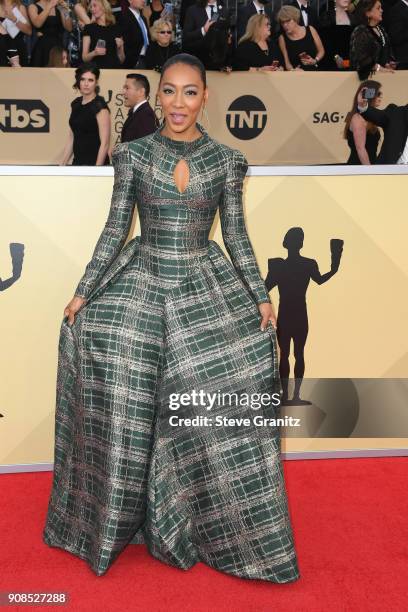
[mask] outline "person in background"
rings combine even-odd
[[[380,137],[380,132],[377,126],[363,118],[358,111],[358,95],[363,89],[370,88],[374,95],[368,102],[369,106],[376,108],[380,105],[382,96],[381,83],[373,80],[369,80],[360,84],[354,97],[352,107],[345,120],[345,126],[343,136],[347,140],[350,150],[350,154],[346,164],[353,165],[368,165],[376,163],[377,155],[377,150]]]
[[[91,0],[90,7],[92,15],[92,19],[91,23],[85,25],[83,31],[83,41],[82,58],[84,62],[93,62],[100,68],[120,68],[125,61],[124,44],[121,29],[117,23],[112,13],[110,5],[106,0]]]
[[[378,164],[408,164],[408,104],[399,106],[395,104],[390,104],[383,110],[370,105],[364,97],[364,93],[362,89],[358,94],[358,104],[357,108],[363,118],[382,128],[384,133],[383,143],[377,161]]]
[[[355,14],[349,11],[351,4],[350,0],[331,0],[326,11],[322,11],[319,17],[318,31],[325,49],[325,55],[320,64],[321,70],[344,70],[348,69],[350,65],[349,56],[350,42],[351,34],[356,24]]]
[[[124,66],[125,68],[145,67],[145,57],[149,46],[151,42],[148,25],[142,11],[145,5],[145,0],[129,0],[129,7],[123,11],[121,22],[124,40],[124,46],[126,59]]]
[[[174,33],[171,21],[162,18],[155,20],[150,30],[151,42],[148,47],[145,58],[145,68],[160,71],[163,65],[168,58],[180,52],[180,48],[174,41]]]
[[[365,80],[372,74],[376,72],[391,72],[396,68],[389,38],[387,33],[381,25],[383,11],[380,0],[360,0],[355,11],[358,24],[353,31],[350,40],[350,64],[352,69],[357,71],[360,80]]]
[[[233,70],[266,71],[274,71],[282,69],[283,58],[279,48],[275,41],[271,37],[271,26],[269,17],[261,13],[256,13],[249,18],[247,24],[245,33],[238,42],[233,65]]]
[[[152,27],[155,21],[161,18],[162,14],[164,10],[164,4],[159,0],[151,0],[148,4],[144,6],[142,12],[150,29]]]
[[[84,26],[91,23],[92,19],[92,13],[90,9],[90,4],[89,0],[78,0],[74,6],[74,10],[78,23],[79,27],[83,30]]]
[[[126,80],[123,88],[124,106],[129,109],[128,116],[123,126],[121,136],[121,142],[128,142],[142,137],[154,132],[159,126],[159,122],[149,102],[150,92],[150,85],[146,76],[138,73],[126,74]]]
[[[296,8],[300,11],[299,25],[307,27],[310,26],[317,27],[318,23],[318,12],[313,3],[306,0],[293,0],[287,4]]]
[[[390,9],[388,15],[387,26],[391,44],[394,52],[398,70],[403,69],[408,69],[408,3],[404,0],[398,0]]]
[[[315,28],[311,25],[305,26],[300,25],[300,11],[293,6],[285,5],[278,11],[277,19],[281,26],[283,32],[279,37],[279,44],[284,60],[286,70],[302,69],[303,70],[315,70],[319,68],[319,63],[325,55],[325,51],[321,40]]]
[[[14,58],[18,56],[18,65],[24,67],[28,65],[28,60],[27,47],[25,39],[25,35],[30,36],[32,33],[32,27],[25,5],[19,0],[0,0],[0,23],[3,27],[5,31],[3,42],[5,46],[5,53],[8,58]],[[14,59],[14,64],[17,65],[17,60]]]
[[[98,82],[101,70],[93,63],[86,63],[76,69],[75,74],[75,81],[73,88],[79,90],[81,96],[75,98],[71,104],[71,114],[69,120],[69,134],[60,165],[67,165],[73,155],[72,165],[76,166],[81,165],[97,166],[109,164],[108,152],[110,140],[110,115],[109,108],[103,97],[99,95],[99,87]]]
[[[268,17],[272,27],[274,23],[274,18],[272,4],[266,0],[250,0],[247,4],[238,6],[237,15],[237,22],[236,29],[237,41],[239,41],[246,32],[247,24],[249,20],[253,15],[262,14],[266,15]]]
[[[63,45],[64,31],[71,32],[73,28],[73,23],[68,6],[65,0],[41,0],[28,6],[28,15],[37,32],[37,39],[31,52],[30,65],[36,67],[45,67],[48,65],[50,49],[56,45]]]
[[[70,64],[67,50],[60,46],[55,46],[50,50],[49,57],[48,67],[59,68],[67,68],[71,67]]]
[[[182,34],[182,50],[196,56],[205,63],[208,46],[206,38],[211,27],[212,28],[223,13],[222,3],[218,3],[214,0],[197,0],[196,4],[189,6],[186,12]]]
[[[122,9],[122,5],[121,0],[108,0],[111,8],[112,13],[115,18],[117,23],[119,23],[121,18],[123,7]]]

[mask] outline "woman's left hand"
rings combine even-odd
[[[265,331],[270,320],[275,330],[277,325],[277,320],[275,312],[272,304],[268,302],[257,304],[262,317],[261,323],[260,327],[261,331]]]
[[[124,45],[124,43],[123,38],[119,37],[116,37],[115,40],[117,48],[118,49],[122,48]]]

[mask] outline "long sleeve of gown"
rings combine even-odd
[[[245,223],[242,197],[243,183],[248,167],[248,162],[240,151],[233,150],[230,160],[225,185],[219,206],[221,227],[224,244],[234,266],[243,281],[246,285],[257,304],[271,301],[260,273],[254,252],[247,231]]]
[[[128,143],[117,144],[112,156],[112,162],[114,169],[114,183],[109,214],[103,230],[97,242],[91,259],[87,265],[84,273],[75,291],[75,295],[87,299],[89,295],[119,254],[123,247],[130,230],[135,204],[135,199],[133,175],[133,165]]]

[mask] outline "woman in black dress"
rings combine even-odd
[[[271,39],[271,26],[270,21],[267,15],[258,13],[251,16],[247,23],[245,34],[239,39],[233,62],[233,70],[264,71],[275,71],[282,68],[283,57],[275,40]]]
[[[355,165],[368,165],[376,163],[377,155],[377,149],[380,137],[380,132],[377,126],[365,120],[358,111],[358,95],[363,88],[368,88],[374,91],[374,97],[367,101],[369,106],[378,107],[381,102],[382,93],[381,88],[381,83],[373,80],[369,80],[361,83],[354,97],[351,111],[347,114],[345,122],[344,137],[347,141],[350,148],[350,154],[346,164]]]
[[[0,0],[0,23],[3,27],[5,31],[3,40],[4,47],[6,55],[9,58],[18,56],[18,65],[24,67],[28,66],[28,56],[25,35],[32,35],[32,26],[28,16],[26,8],[20,0]],[[15,58],[14,65],[17,65],[17,61]]]
[[[154,22],[153,26],[150,29],[150,33],[152,42],[148,45],[145,58],[145,68],[160,71],[163,65],[168,58],[180,52],[179,46],[173,42],[174,36],[171,22],[165,19],[160,18]]]
[[[292,70],[299,69],[316,71],[319,67],[319,63],[325,55],[325,51],[321,40],[316,30],[313,26],[300,26],[300,10],[293,6],[286,5],[281,8],[277,16],[278,23],[280,23],[283,32],[279,37],[279,46],[283,55],[285,64],[286,70]]]
[[[75,70],[75,82],[73,87],[78,90],[82,95],[73,100],[71,114],[69,120],[69,137],[65,148],[61,165],[67,165],[73,154],[73,165],[88,165],[92,166],[109,165],[108,149],[110,142],[110,119],[109,108],[103,97],[98,95],[99,89],[98,82],[100,71],[94,64],[85,64]]]
[[[47,67],[49,59],[49,53],[52,47],[57,46],[63,46],[64,31],[71,32],[73,27],[73,23],[70,14],[69,8],[65,0],[41,0],[33,4],[29,4],[28,13],[32,23],[36,27],[37,39],[31,54],[30,65],[36,67]]]
[[[380,0],[360,0],[357,6],[356,14],[359,24],[353,31],[350,42],[350,60],[351,68],[357,71],[359,76],[360,80],[365,80],[372,74],[376,72],[392,72],[396,66],[393,55],[389,38],[387,32],[381,25],[383,11]]]
[[[120,27],[116,22],[115,18],[112,13],[111,8],[107,0],[91,0],[90,7],[93,21],[83,27],[83,41],[82,58],[84,62],[93,62],[100,68],[120,68],[125,60],[123,37]]]
[[[329,0],[328,9],[319,15],[319,22],[318,29],[325,51],[325,55],[320,64],[320,69],[325,70],[345,70],[349,68],[349,60],[350,40],[352,32],[356,24],[355,14],[349,11],[351,4],[350,0]]]

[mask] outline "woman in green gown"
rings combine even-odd
[[[242,153],[212,139],[196,120],[208,97],[205,69],[196,57],[180,53],[166,62],[160,78],[159,93],[165,124],[147,137],[118,145],[113,153],[114,185],[109,217],[74,295],[64,312],[59,341],[56,410],[54,477],[43,538],[48,545],[62,548],[85,560],[97,575],[103,575],[127,544],[145,543],[153,557],[184,570],[201,561],[216,569],[239,577],[287,583],[299,578],[280,455],[279,427],[255,427],[252,416],[275,416],[280,389],[274,312],[245,227],[241,190],[248,165]],[[229,259],[209,235],[217,209]],[[142,232],[126,244],[136,204]],[[261,409],[245,402],[245,398],[259,398],[261,393],[266,400]]]

